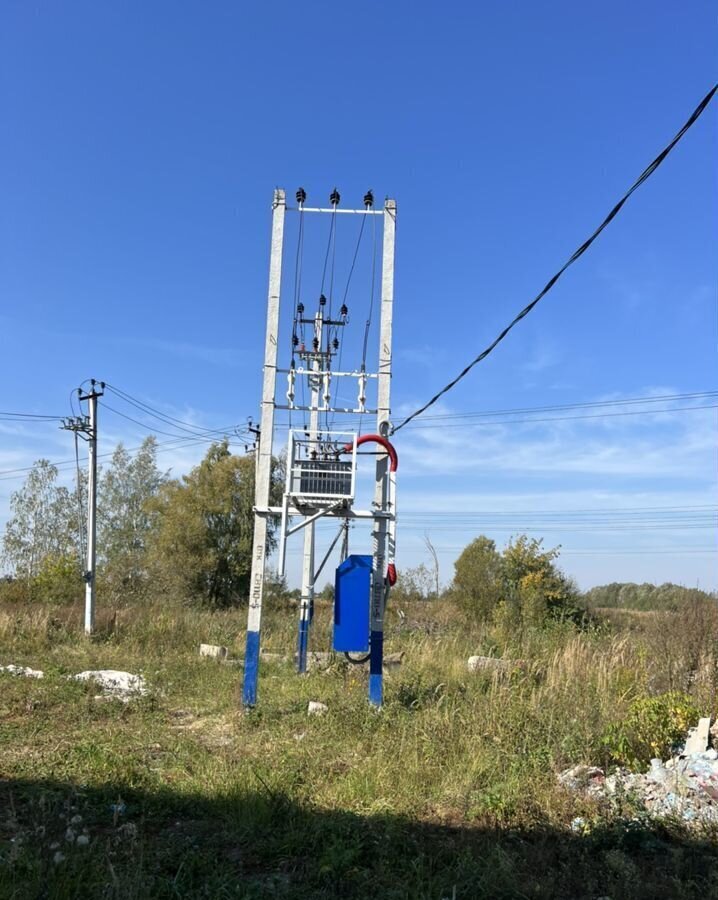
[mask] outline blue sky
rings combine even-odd
[[[257,415],[264,326],[271,195],[276,184],[292,193],[301,184],[317,204],[337,185],[344,204],[358,206],[367,187],[398,202],[394,402],[397,416],[416,407],[455,374],[532,297],[679,127],[715,79],[715,9],[697,1],[686,12],[667,2],[431,4],[225,3],[8,3],[0,14],[0,191],[1,409],[67,415],[70,390],[87,377],[102,378],[176,417],[213,429]],[[584,586],[614,580],[670,580],[716,588],[716,410],[664,411],[716,400],[636,406],[659,414],[453,428],[456,419],[401,433],[399,566],[421,562],[425,530],[440,550],[444,580],[459,549],[478,531],[500,543],[529,527],[564,548],[561,565]],[[711,108],[598,242],[489,360],[475,369],[434,411],[445,415],[717,390],[716,109]],[[71,458],[70,436],[54,428],[1,424],[0,470],[29,466],[37,457]],[[368,301],[367,253],[349,295],[355,343]],[[144,430],[105,411],[103,441],[136,445]],[[199,458],[202,447],[165,448],[160,461],[179,474]],[[337,230],[340,284],[357,234],[354,220]],[[294,228],[288,223],[285,298],[291,304]],[[19,481],[0,474],[0,518]],[[308,242],[316,270],[325,239],[320,230]],[[318,274],[308,262],[306,295],[318,293]]]

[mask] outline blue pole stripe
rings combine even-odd
[[[260,631],[248,631],[246,638],[245,662],[244,669],[243,692],[242,699],[245,706],[251,707],[256,705],[257,695],[257,688],[260,648]]]
[[[370,663],[369,686],[369,700],[372,705],[381,706],[383,697],[383,631],[372,630],[370,642]]]
[[[305,673],[307,668],[307,652],[308,644],[309,622],[305,619],[301,619],[299,623],[298,646],[298,669],[299,673]]]

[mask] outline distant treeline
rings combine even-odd
[[[698,601],[707,601],[716,602],[716,596],[696,588],[690,588],[670,583],[658,585],[647,583],[611,583],[593,588],[584,593],[584,601],[590,608],[616,608],[642,610],[676,610],[688,603]]]

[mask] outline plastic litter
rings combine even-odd
[[[604,770],[594,766],[578,765],[557,774],[558,782],[570,791],[598,799],[608,799],[620,794],[631,795],[642,804],[650,815],[657,817],[680,817],[684,822],[697,827],[706,823],[718,823],[718,752],[712,748],[684,755],[685,750],[666,762],[656,758],[652,759],[648,771],[638,774],[627,769],[618,769],[606,776]],[[581,831],[575,818],[571,824],[572,831]]]

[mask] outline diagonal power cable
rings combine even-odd
[[[541,300],[554,286],[566,270],[584,254],[600,234],[617,215],[630,197],[657,169],[704,111],[718,90],[717,83],[701,101],[683,126],[670,142],[646,168],[630,188],[616,204],[591,236],[578,248],[531,302],[521,310],[488,347],[477,356],[450,382],[433,396],[428,402],[405,418],[392,430],[392,434],[397,432],[415,418],[423,413],[467,375],[473,367],[485,359],[523,318],[528,315]]]

